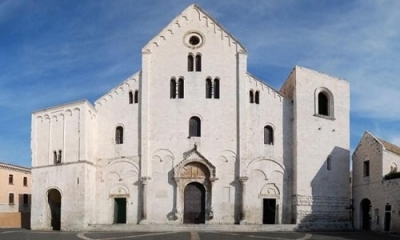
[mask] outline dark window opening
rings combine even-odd
[[[197,117],[191,117],[189,123],[189,137],[200,137],[201,135],[201,122],[199,118]]]
[[[189,54],[188,59],[188,71],[191,72],[194,70],[194,60],[193,55]]]
[[[171,99],[175,99],[176,97],[176,81],[175,79],[171,79],[170,84],[170,97]]]
[[[331,169],[331,156],[328,156],[326,161],[327,163],[327,170],[330,171]]]
[[[28,186],[27,177],[24,177],[23,180],[23,186]]]
[[[329,115],[328,96],[327,97],[326,93],[320,92],[318,95],[318,114],[322,115],[327,116]]]
[[[10,185],[14,184],[13,181],[13,175],[11,174],[9,174],[9,183]]]
[[[29,203],[29,195],[27,194],[23,194],[23,203],[24,205],[28,205]]]
[[[62,157],[62,150],[59,150],[58,158],[57,162],[60,163],[61,163]]]
[[[364,177],[368,177],[370,174],[370,166],[369,161],[364,161],[363,168],[363,173]]]
[[[273,128],[270,126],[265,126],[264,129],[264,144],[272,145],[274,144],[273,133]]]
[[[135,90],[134,99],[134,103],[138,103],[138,98],[139,98],[138,94],[138,90]]]
[[[211,98],[212,92],[212,85],[211,80],[212,79],[208,78],[206,80],[206,98]]]
[[[199,54],[197,54],[195,58],[196,66],[196,72],[201,72],[202,63],[201,62],[201,55]]]
[[[9,204],[14,204],[15,203],[14,200],[14,194],[13,193],[9,193]]]
[[[129,104],[132,104],[133,102],[133,94],[131,90],[129,93]]]
[[[219,79],[214,79],[214,97],[215,99],[219,99],[220,93],[220,88]]]
[[[58,162],[57,155],[57,151],[53,151],[53,158],[54,164],[57,164]]]
[[[252,90],[251,89],[249,93],[250,103],[254,103],[254,94]]]
[[[183,78],[179,78],[178,83],[178,98],[184,98],[184,80]]]
[[[123,144],[123,127],[119,126],[116,129],[115,134],[115,138],[116,144]]]
[[[189,39],[189,43],[193,46],[195,46],[199,44],[200,42],[200,38],[197,36],[191,36]]]
[[[259,91],[256,91],[255,94],[255,103],[258,104],[259,104],[260,98],[259,94],[260,96]]]

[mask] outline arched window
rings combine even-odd
[[[129,93],[129,104],[132,104],[133,102],[133,94],[131,90]]]
[[[265,126],[264,129],[264,144],[273,145],[274,143],[273,128],[270,126]]]
[[[115,143],[118,144],[123,144],[123,128],[122,126],[118,126],[116,129],[115,134]]]
[[[53,160],[54,164],[57,164],[58,163],[57,156],[57,151],[53,151]]]
[[[219,99],[220,93],[220,88],[219,79],[215,78],[214,81],[214,97],[215,99]]]
[[[326,116],[329,116],[329,103],[327,94],[323,92],[320,92],[318,95],[318,114]]]
[[[192,54],[189,54],[188,57],[188,71],[191,72],[194,70],[194,59]]]
[[[179,78],[178,83],[178,98],[184,98],[184,80],[183,78]]]
[[[62,150],[59,150],[58,158],[57,162],[58,160],[58,163],[61,163],[62,159]]]
[[[250,103],[254,103],[254,95],[253,90],[250,90],[249,93]]]
[[[139,98],[138,94],[138,90],[135,90],[134,97],[134,103],[138,103],[138,98]]]
[[[175,99],[176,97],[176,81],[173,77],[170,82],[170,97],[171,99]]]
[[[212,92],[212,83],[210,78],[207,78],[206,81],[206,98],[211,98]]]
[[[255,93],[255,103],[258,104],[259,104],[260,100],[260,93],[261,92],[257,91]]]
[[[196,66],[196,72],[201,72],[201,66],[202,68],[201,59],[201,55],[199,54],[197,54],[195,58]]]
[[[189,137],[200,137],[201,135],[201,122],[200,118],[196,117],[191,117],[189,123]]]

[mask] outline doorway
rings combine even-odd
[[[61,228],[61,195],[59,191],[55,189],[52,189],[48,191],[48,202],[50,210],[51,220],[51,226],[53,230],[58,230],[58,232]]]
[[[190,224],[198,224],[205,223],[205,189],[203,185],[199,183],[194,182],[187,185],[184,191],[184,217],[183,222]]]
[[[115,198],[114,201],[114,223],[117,224],[125,224],[126,222],[126,198]]]
[[[275,224],[276,205],[276,199],[272,199],[266,198],[268,199],[263,199],[263,224]]]
[[[368,199],[363,199],[360,204],[361,213],[362,227],[363,230],[370,230],[371,228],[371,201]]]
[[[384,226],[384,231],[390,231],[391,219],[391,205],[387,204],[385,207],[385,211]]]

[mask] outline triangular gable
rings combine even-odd
[[[372,138],[374,139],[376,144],[378,144],[378,145],[383,147],[383,145],[379,140],[378,138],[373,135],[373,134],[368,131],[365,131],[358,144],[353,153],[353,158],[354,156],[357,152],[359,148],[364,142],[367,138]]]
[[[191,11],[197,11],[199,21],[204,21],[207,27],[214,27],[214,34],[221,34],[221,40],[228,39],[228,44],[231,46],[236,46],[236,51],[239,52],[246,52],[246,51],[243,45],[221,25],[210,15],[204,10],[196,4],[192,4],[187,8],[179,15],[174,19],[158,34],[150,41],[143,47],[142,52],[147,53],[152,52],[151,50],[155,47],[159,47],[170,35],[174,34],[177,28],[180,28],[181,24],[186,24],[184,23],[188,21]]]

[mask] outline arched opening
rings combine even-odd
[[[193,71],[194,65],[194,59],[192,54],[189,54],[188,57],[188,71],[191,72]]]
[[[138,103],[138,98],[139,98],[138,94],[138,90],[136,90],[134,96],[134,103]]]
[[[323,92],[320,92],[318,95],[318,114],[326,116],[329,116],[329,103],[327,94]]]
[[[122,126],[118,126],[116,129],[115,134],[115,140],[116,144],[123,144],[123,128]]]
[[[129,104],[132,104],[133,102],[133,93],[131,90],[129,93]]]
[[[258,104],[259,104],[260,98],[260,93],[261,92],[257,91],[255,93],[255,103]]]
[[[175,99],[176,97],[176,81],[173,77],[170,82],[170,97],[171,99]]]
[[[212,92],[212,85],[211,80],[212,79],[208,78],[206,80],[206,98],[209,98],[207,99],[211,98]]]
[[[249,97],[250,99],[249,98],[250,103],[254,103],[254,94],[253,90],[250,90],[249,93]]]
[[[184,217],[183,222],[185,223],[198,224],[205,223],[205,188],[201,183],[193,182],[188,184],[185,188],[184,193]]]
[[[273,128],[270,126],[265,126],[264,129],[264,144],[273,145],[274,143],[274,139]]]
[[[214,97],[215,99],[219,99],[220,92],[220,88],[219,79],[215,78],[217,79],[214,79]]]
[[[370,230],[371,228],[371,201],[368,199],[363,199],[360,204],[361,213],[361,217],[362,229],[365,230]]]
[[[200,137],[201,135],[201,122],[200,118],[196,117],[191,117],[189,123],[189,137]]]
[[[61,228],[61,195],[59,191],[55,189],[52,189],[48,191],[48,202],[50,210],[51,218],[51,226],[53,230],[60,230]]]
[[[179,78],[178,83],[178,98],[184,98],[184,80],[183,78]]]
[[[201,55],[199,54],[197,54],[195,58],[196,64],[196,72],[201,72],[202,65],[201,62]]]

